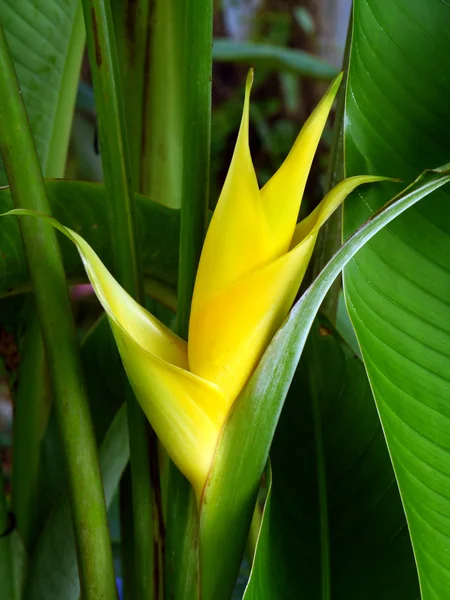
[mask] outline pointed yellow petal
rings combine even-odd
[[[306,182],[317,147],[342,78],[342,73],[334,81],[316,108],[307,120],[299,134],[295,143],[286,159],[279,169],[261,191],[264,208],[272,231],[273,243],[276,247],[277,257],[289,250]]]
[[[93,287],[109,318],[123,363],[136,396],[159,438],[176,464],[191,482],[199,498],[202,491],[211,463],[220,431],[226,417],[226,406],[223,393],[217,386],[196,376],[187,371],[187,348],[186,344],[131,298],[115,280],[89,245],[75,232],[62,226],[53,218],[29,211],[17,210],[15,214],[37,217],[46,220],[72,240],[77,247]]]
[[[199,376],[215,383],[224,391],[227,405],[231,405],[245,384],[274,334],[284,320],[293,301],[304,274],[314,246],[315,238],[306,242],[294,252],[289,253],[245,277],[218,293],[204,304],[192,306],[190,336],[188,348],[190,370]]]
[[[141,346],[125,331],[112,321],[113,332],[129,379],[135,394],[150,423],[172,459],[180,470],[192,484],[199,499],[210,468],[219,435],[227,413],[223,393],[218,387],[184,370],[158,359]]]
[[[248,140],[249,116],[249,99],[252,80],[252,71],[247,80],[244,106],[241,124],[231,164],[219,199],[210,224],[204,244],[197,274],[193,302],[201,301],[272,258],[271,238],[261,201],[258,185],[251,158]]]
[[[159,358],[182,368],[188,368],[186,343],[176,335],[140,305],[123,289],[109,272],[94,251],[84,239],[73,231],[67,228],[62,228],[63,232],[75,243],[78,249],[87,273],[96,294],[109,317],[125,330],[139,344],[146,350]]]
[[[296,245],[291,251],[267,265],[259,269],[218,293],[206,303],[192,307],[190,338],[188,350],[190,370],[199,376],[215,383],[225,392],[227,405],[232,404],[251,374],[269,342],[286,317],[308,266],[320,228],[348,194],[361,184],[385,180],[386,178],[374,176],[356,176],[343,181],[329,192],[313,213],[299,224],[295,235]]]
[[[174,462],[191,482],[196,492],[200,494],[207,475],[220,431],[226,416],[226,406],[223,393],[217,386],[190,373],[187,369],[187,355],[186,344],[131,298],[115,280],[89,245],[78,234],[66,229],[72,239],[76,244],[93,287],[109,318],[124,366],[135,394],[153,428]]]
[[[356,189],[359,185],[376,182],[384,181],[388,178],[377,176],[356,176],[346,179],[335,186],[324,198],[311,214],[297,224],[292,240],[291,246],[292,248],[308,236],[316,234],[320,228],[350,193]]]

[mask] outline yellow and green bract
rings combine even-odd
[[[252,77],[251,72],[247,80],[243,114],[235,149],[227,177],[206,237],[197,274],[192,304],[188,344],[179,338],[131,298],[115,280],[89,245],[75,232],[57,225],[77,246],[94,289],[109,318],[122,360],[136,396],[155,431],[172,459],[192,484],[199,500],[208,476],[219,437],[232,405],[250,376],[268,344],[288,313],[308,265],[320,227],[351,191],[361,184],[383,179],[379,177],[363,176],[353,177],[338,184],[306,219],[296,224],[303,193],[314,155],[342,77],[336,79],[305,124],[283,165],[263,188],[259,189],[248,145],[249,100]]]

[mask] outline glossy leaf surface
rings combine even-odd
[[[448,186],[426,199],[393,223],[358,254],[345,271],[345,285],[348,307],[361,347],[401,490],[419,569],[423,599],[448,598],[450,591],[450,327],[450,199]],[[346,176],[365,171],[394,176],[410,182],[421,170],[450,160],[450,85],[448,62],[450,51],[450,4],[441,0],[355,0],[353,33],[346,104],[345,133]],[[346,236],[372,215],[389,197],[390,189],[372,188],[355,195],[345,206],[344,219]]]
[[[325,295],[339,272],[367,241],[398,215],[430,193],[450,181],[450,175],[445,171],[425,174],[416,182],[353,235],[331,260],[318,277],[293,308],[287,320],[275,336],[246,387],[234,405],[218,446],[208,482],[202,500],[200,519],[200,534],[203,599],[228,600],[231,591],[228,587],[238,571],[240,559],[244,550],[260,479],[265,466],[274,431],[312,323]]]
[[[85,38],[84,25],[79,0],[48,0],[37,2],[30,0],[0,0],[0,13],[22,92],[42,169],[45,176],[58,177],[64,172],[65,162]],[[7,185],[6,176],[2,165],[0,169],[0,185]]]
[[[347,600],[389,600],[411,600],[419,598],[417,575],[405,519],[392,468],[367,377],[362,363],[324,320],[316,320],[313,326],[285,403],[271,449],[272,482],[245,600],[266,600],[303,597],[318,600],[325,597]]]

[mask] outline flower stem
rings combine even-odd
[[[212,0],[186,0],[184,4],[184,26],[181,39],[182,61],[180,72],[184,73],[181,96],[184,100],[182,129],[183,133],[183,170],[181,196],[180,260],[179,265],[177,327],[178,334],[186,339],[188,335],[190,309],[196,273],[206,230],[209,184],[212,47],[212,27],[213,5]],[[193,492],[189,482],[172,466],[170,477],[169,500],[169,515],[167,529],[167,559],[166,574],[171,575],[169,592],[175,600],[192,600],[200,598],[199,564],[198,513]]]
[[[142,303],[143,299],[142,279],[137,254],[133,181],[133,175],[127,133],[125,104],[123,100],[119,65],[110,2],[105,0],[82,0],[87,31],[87,39],[97,112],[100,144],[106,191],[109,202],[110,231],[114,250],[114,263],[117,280],[135,299]],[[130,452],[136,582],[135,588],[137,600],[158,599],[160,578],[159,549],[154,552],[154,545],[159,546],[162,516],[154,499],[159,497],[159,479],[152,476],[152,461],[157,461],[156,440],[140,407],[126,383],[127,410],[130,436]],[[152,511],[156,515],[153,523]]]
[[[184,70],[184,87],[182,96],[185,100],[183,124],[183,173],[182,184],[178,304],[177,318],[178,322],[178,334],[187,339],[191,303],[197,269],[206,230],[209,187],[211,101],[212,43],[212,25],[213,5],[212,0],[185,0]]]
[[[82,595],[85,600],[116,599],[116,590],[105,503],[94,434],[82,374],[77,342],[63,266],[55,232],[51,226],[40,220],[22,218],[20,224],[31,276],[53,392],[58,423],[66,460]],[[2,90],[0,97],[0,147],[14,202],[17,207],[49,214],[50,210],[40,167],[14,68],[3,31],[0,26],[0,86]]]

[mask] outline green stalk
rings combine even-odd
[[[212,39],[213,0],[185,0],[184,61],[184,83],[182,95],[184,99],[183,150],[183,169],[180,236],[180,253],[178,291],[178,334],[187,339],[191,302],[197,268],[206,231],[209,185],[210,150],[211,106]]]
[[[324,190],[326,194],[345,177],[344,168],[343,129],[344,125],[346,76],[338,93],[334,126]],[[320,230],[314,254],[312,265],[313,281],[341,246],[342,239],[342,205],[335,212]],[[342,278],[338,277],[329,290],[322,305],[321,310],[325,314],[332,324],[336,324],[337,311]],[[343,69],[347,74],[351,40],[352,22],[350,17],[346,46],[343,61]]]
[[[145,93],[144,119],[142,125],[141,172],[140,173],[140,192],[171,208],[180,208],[182,191],[183,163],[183,118],[185,99],[183,86],[184,74],[184,20],[185,4],[184,0],[153,0],[149,41],[147,74]]]
[[[184,73],[182,95],[184,100],[183,115],[183,168],[181,206],[180,252],[178,295],[177,328],[179,334],[187,340],[191,302],[196,273],[206,230],[209,182],[211,94],[212,48],[212,27],[213,5],[212,0],[187,0],[184,4],[184,28],[182,41],[183,61],[181,72]],[[192,600],[201,596],[201,587],[199,561],[198,514],[193,492],[187,480],[172,466],[170,477],[169,515],[167,530],[167,555],[168,559],[167,574],[171,576],[169,592],[175,600]]]
[[[143,137],[143,130],[150,115],[144,113],[144,103],[145,89],[149,79],[147,70],[149,35],[150,4],[154,4],[153,0],[115,0],[111,5],[115,34],[120,65],[120,71],[126,115],[129,146],[133,176],[134,188],[140,191],[141,149],[141,141]],[[156,82],[152,81],[152,86],[157,86]]]
[[[109,204],[107,208],[110,219],[110,231],[113,242],[115,271],[119,282],[140,303],[143,299],[142,282],[137,254],[135,234],[135,212],[132,179],[132,170],[128,144],[125,107],[122,97],[119,66],[110,3],[105,0],[82,0],[87,32],[87,40],[95,95],[101,152],[105,183]],[[152,498],[159,498],[159,480],[151,476],[157,459],[156,440],[140,407],[127,386],[126,400],[130,437],[130,461],[131,465],[136,579],[136,594],[138,599],[146,600],[159,597],[160,566],[158,560],[162,517],[158,505],[152,502]],[[156,518],[153,524],[152,509]]]
[[[1,584],[2,600],[18,600],[15,593],[14,578],[13,560],[11,542],[11,537],[9,534],[10,524],[11,526],[5,491],[5,485],[2,467],[0,463],[0,580]]]
[[[14,418],[12,487],[12,509],[16,519],[16,525],[28,551],[32,551],[39,525],[37,521],[37,501],[39,470],[40,445],[46,424],[50,402],[45,354],[34,303],[30,303],[27,318],[27,331],[24,340]],[[56,112],[53,120],[46,158],[41,165],[45,177],[64,178],[68,148],[81,64],[85,42],[85,31],[81,3],[76,10],[71,30],[68,52],[61,81],[58,90]]]
[[[53,228],[44,222],[22,217],[20,224],[31,276],[53,392],[58,423],[66,460],[82,595],[85,600],[112,599],[116,597],[116,590],[106,510],[94,434],[83,380],[76,335],[59,247]],[[2,28],[0,28],[0,86],[2,90],[0,97],[0,146],[14,202],[17,207],[49,214],[50,210],[40,167],[13,65]]]
[[[45,425],[46,409],[49,393],[47,382],[47,374],[44,349],[38,321],[34,305],[31,304],[21,360],[19,381],[15,405],[13,445],[12,496],[12,510],[15,516],[17,529],[23,539],[25,546],[29,551],[33,546],[38,532],[37,513],[38,504],[37,500],[39,472],[40,445]]]

